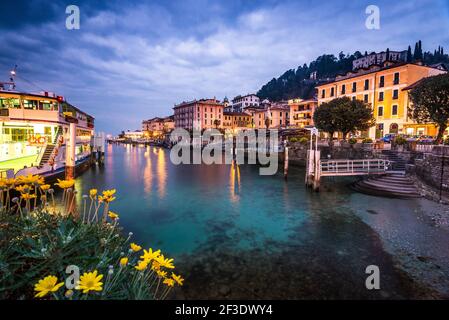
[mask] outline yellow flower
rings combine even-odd
[[[36,195],[35,194],[23,193],[22,192],[21,196],[24,200],[28,200],[36,198]]]
[[[67,290],[64,295],[65,295],[65,297],[70,299],[73,295],[74,294],[73,290]]]
[[[172,273],[172,278],[177,282],[179,286],[182,286],[184,281],[184,279],[179,275],[175,275],[177,274]]]
[[[164,255],[161,254],[159,257],[155,258],[156,261],[160,263],[161,267],[164,267],[169,269],[173,269],[176,267],[173,264],[173,259],[164,258]]]
[[[30,174],[26,176],[20,176],[16,179],[16,183],[21,184],[44,184],[44,178],[38,175],[34,175]]]
[[[134,252],[138,252],[139,251],[143,248],[142,247],[134,243],[132,243],[131,242],[130,247]]]
[[[54,184],[56,185],[63,189],[67,189],[73,187],[75,182],[75,180],[73,179],[63,180],[57,179],[58,181],[59,182]]]
[[[154,271],[156,271],[160,270],[160,266],[161,266],[159,262],[155,261],[153,261],[151,269]]]
[[[16,187],[16,190],[21,193],[26,193],[30,191],[30,186],[26,184],[25,185],[21,185]]]
[[[75,289],[79,290],[83,290],[84,295],[85,294],[90,292],[88,291],[102,291],[102,287],[103,283],[101,281],[102,277],[103,279],[103,274],[97,275],[97,270],[94,271],[89,273],[85,273],[81,276]]]
[[[117,220],[115,219],[119,218],[119,215],[111,211],[109,211],[108,216],[113,220]]]
[[[134,269],[140,270],[138,271],[142,271],[146,269],[148,265],[148,262],[144,261],[138,261],[138,265],[134,267],[136,268]]]
[[[46,191],[50,189],[51,186],[48,184],[43,184],[45,185],[41,185],[40,187],[42,191]]]
[[[170,287],[173,287],[175,283],[173,279],[166,279],[162,282],[165,284]]]
[[[95,197],[97,194],[97,189],[90,189],[89,193],[91,198]]]
[[[156,270],[157,275],[160,277],[165,278],[167,276],[167,272],[166,271]]]
[[[15,184],[16,183],[16,179],[12,178],[8,179],[6,179],[4,180],[4,184],[8,187],[9,187]]]
[[[116,190],[114,189],[110,190],[106,190],[102,192],[102,196],[99,196],[98,198],[100,202],[104,202],[108,203],[113,201],[117,198],[114,197],[114,195],[116,192]]]
[[[126,257],[124,257],[120,259],[120,265],[122,266],[126,266],[128,263],[128,258]]]
[[[144,253],[140,258],[149,262],[159,257],[160,253],[160,250],[155,251],[153,252],[152,248],[148,248],[150,249],[148,251],[144,249]]]
[[[63,282],[57,283],[58,279],[56,276],[55,276],[49,275],[51,276],[48,276],[43,279],[39,280],[34,289],[37,293],[38,292],[35,296],[36,297],[41,298],[45,296],[49,293],[52,292],[56,292],[60,287],[64,285],[64,283]]]

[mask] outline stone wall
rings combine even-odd
[[[438,148],[436,147],[432,153],[424,154],[423,159],[414,159],[414,163],[407,166],[406,170],[408,175],[412,177],[422,193],[428,198],[435,200],[440,200],[440,191],[441,189],[442,200],[449,203],[449,148]]]
[[[347,144],[340,146],[334,146],[332,149],[328,146],[322,145],[318,147],[321,152],[321,159],[328,159],[330,154],[330,159],[360,159],[377,158],[381,157],[381,150],[374,150],[371,145],[356,144],[354,145]],[[304,166],[306,165],[307,150],[311,146],[308,144],[302,144],[298,142],[294,143],[289,143],[289,163],[293,165]]]

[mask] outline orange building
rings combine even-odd
[[[396,63],[386,62],[382,66],[376,65],[350,72],[343,76],[337,76],[335,81],[317,86],[318,94],[318,105],[336,98],[345,96],[355,99],[361,100],[371,105],[373,109],[376,122],[376,126],[372,128],[368,132],[363,134],[375,139],[380,138],[389,133],[394,133],[416,135],[436,135],[436,130],[435,126],[431,124],[423,125],[418,125],[409,118],[407,113],[410,102],[407,90],[402,90],[423,78],[447,72],[437,68],[410,63]]]
[[[307,126],[313,126],[313,115],[314,111],[318,104],[318,101],[315,99],[309,99],[305,100],[301,99],[294,99],[287,101],[290,108],[290,126],[296,128],[303,128]]]
[[[200,100],[195,100],[188,102],[183,102],[174,106],[174,114],[175,128],[183,128],[189,130],[197,129],[198,130],[214,128],[223,128],[223,113],[224,105],[215,99],[202,99]]]
[[[236,130],[246,129],[251,127],[251,115],[247,113],[241,112],[224,112],[223,115],[223,128],[229,129]]]

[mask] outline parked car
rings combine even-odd
[[[398,134],[387,134],[382,138],[380,138],[380,141],[387,143],[391,143],[397,135]]]

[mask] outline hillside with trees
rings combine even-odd
[[[339,74],[344,74],[352,69],[352,62],[357,59],[369,54],[368,52],[362,53],[358,51],[352,54],[345,54],[341,51],[337,58],[334,54],[325,54],[320,56],[308,65],[306,64],[295,69],[291,69],[287,71],[278,78],[274,78],[264,85],[256,94],[262,99],[268,98],[271,101],[277,101],[290,99],[299,97],[302,98],[309,98],[313,96],[315,91],[315,86],[320,82],[334,78]],[[444,49],[439,47],[432,52],[431,51],[423,52],[422,46],[422,42],[418,41],[415,45],[413,51],[410,45],[407,50],[407,62],[414,62],[419,60],[428,65],[443,63],[449,64],[449,55],[444,53]]]

